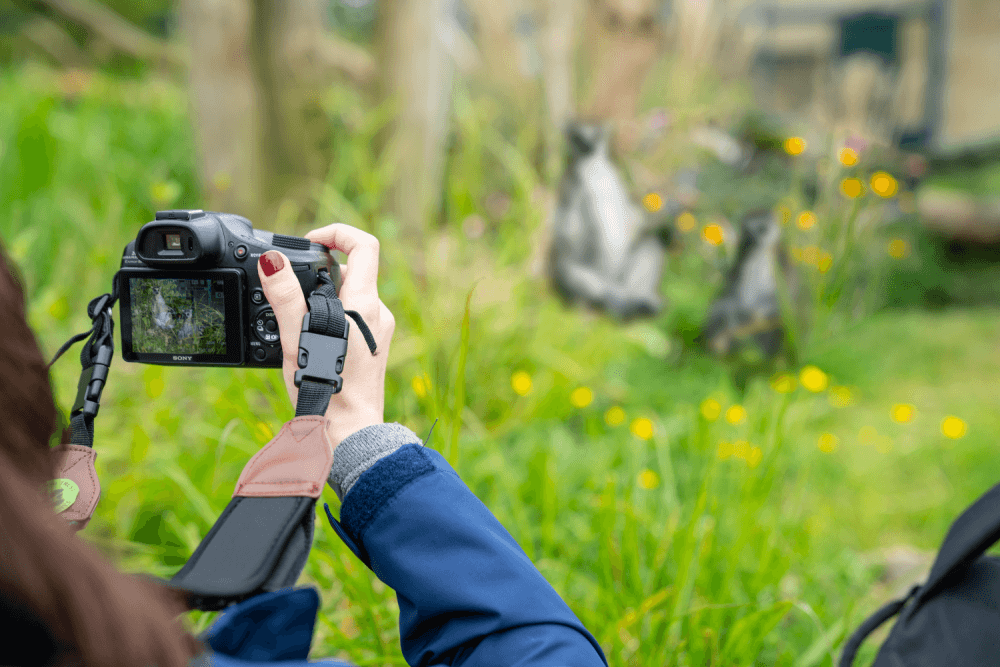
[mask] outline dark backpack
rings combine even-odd
[[[952,524],[925,583],[913,587],[905,597],[886,604],[865,621],[848,640],[841,656],[840,667],[851,667],[858,649],[866,637],[891,617],[899,614],[899,618],[878,653],[872,667],[916,667],[950,665],[1000,665],[1000,558],[982,554],[1000,539],[1000,483],[978,499]]]

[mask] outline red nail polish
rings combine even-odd
[[[283,268],[284,264],[282,257],[275,251],[266,251],[260,258],[260,263],[266,276],[271,276],[275,273]]]

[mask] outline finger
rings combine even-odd
[[[331,263],[339,269],[339,278],[338,289],[342,289],[343,284],[346,279],[347,275],[347,265],[339,263],[335,261]],[[331,265],[331,272],[333,267]]]
[[[285,366],[297,367],[298,346],[303,317],[308,310],[301,286],[295,275],[288,259],[280,251],[268,251],[262,255],[258,265],[258,272],[264,293],[274,312],[277,321]],[[276,269],[269,277],[266,271]]]
[[[379,243],[376,237],[361,230],[342,223],[336,223],[311,231],[305,235],[310,240],[343,252],[347,255],[348,273],[344,280],[344,290],[349,294],[370,296],[377,295],[377,280],[379,257]]]

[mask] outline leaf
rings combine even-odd
[[[730,630],[722,654],[721,664],[739,663],[744,664],[747,658],[755,654],[760,643],[781,621],[788,614],[794,603],[790,601],[780,601],[767,608],[755,612],[736,621]]]
[[[462,322],[460,352],[455,388],[455,399],[453,412],[451,440],[449,445],[447,459],[454,468],[457,464],[459,449],[458,444],[462,422],[462,417],[465,407],[465,372],[468,355],[470,332],[470,309],[472,296],[478,281],[477,281],[467,295]]]

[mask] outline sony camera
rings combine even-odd
[[[157,211],[155,220],[142,226],[135,240],[126,245],[117,277],[120,308],[122,354],[125,361],[164,365],[199,366],[239,366],[279,368],[283,365],[277,320],[264,295],[256,266],[262,253],[276,248],[286,255],[306,297],[319,285],[319,272],[328,271],[338,292],[340,287],[339,268],[326,247],[303,238],[255,230],[249,220],[238,215],[198,210]]]

